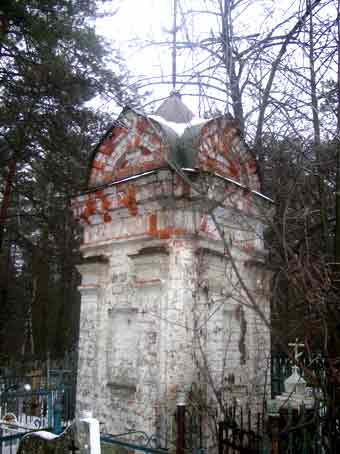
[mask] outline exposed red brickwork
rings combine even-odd
[[[80,198],[73,199],[72,203],[72,207],[74,211],[75,216],[87,224],[91,224],[90,216],[97,215],[103,215],[103,221],[107,223],[111,221],[111,217],[108,212],[112,209],[112,198],[106,194],[102,190],[98,190],[94,193],[88,194],[78,197]]]
[[[145,130],[147,130],[150,125],[148,120],[146,118],[142,117],[138,119],[136,123],[136,130],[138,134],[142,134]]]
[[[80,216],[80,220],[81,220],[86,224],[90,225],[91,224],[89,216],[86,216],[85,212],[84,214],[83,212]]]
[[[172,237],[184,235],[187,233],[185,229],[179,228],[169,227],[168,227],[158,230],[157,235],[159,239],[168,239]]]
[[[153,197],[159,196],[166,191],[167,185],[162,181],[153,181],[145,186],[136,185],[133,181],[118,185],[111,188],[99,189],[91,193],[80,195],[72,200],[72,207],[75,217],[82,222],[90,225],[92,216],[96,216],[95,223],[98,224],[98,216],[102,216],[103,222],[110,222],[113,211],[123,207],[128,209],[130,215],[135,216],[138,214],[138,189],[144,193],[143,197],[149,198],[148,193]],[[155,223],[157,222],[155,217]]]
[[[191,193],[191,186],[185,181],[183,179],[180,175],[176,175],[175,184],[175,195],[178,196],[185,197],[189,197]]]
[[[102,170],[104,168],[104,164],[103,163],[96,160],[94,160],[92,164],[92,167],[97,170]]]
[[[131,145],[133,148],[136,147],[140,147],[142,142],[141,137],[141,135],[137,135],[137,133],[135,137],[133,141],[132,139]]]
[[[163,133],[157,123],[132,111],[125,113],[122,120],[127,127],[115,126],[108,137],[100,146],[93,161],[90,178],[90,186],[99,185],[138,174],[150,170],[167,165],[167,158],[169,150],[166,140],[163,140]],[[252,189],[259,190],[259,183],[256,173],[256,162],[241,141],[238,123],[225,117],[221,116],[210,121],[203,126],[193,144],[197,151],[197,166],[205,170],[236,180]],[[183,189],[183,195],[190,194],[190,189]]]
[[[248,254],[252,254],[254,252],[255,248],[254,243],[250,241],[246,241],[241,247],[241,250],[246,253]]]
[[[241,177],[240,173],[241,173],[240,159],[237,155],[234,159],[235,160],[229,160],[228,164],[229,166],[229,173],[231,177],[239,181]]]
[[[103,195],[103,191],[97,191],[96,193],[96,197],[100,199],[101,210],[104,212],[108,211],[111,207],[112,205],[110,200],[104,193]]]
[[[103,184],[110,183],[112,182],[112,174],[107,174],[103,175]]]
[[[154,213],[150,215],[149,216],[148,220],[149,225],[149,229],[148,233],[152,236],[156,236],[157,234],[157,215],[158,214]]]
[[[112,221],[112,217],[107,213],[104,213],[103,218],[103,219],[105,223],[110,223]]]
[[[92,197],[87,199],[84,205],[83,211],[81,215],[81,217],[85,222],[89,224],[90,222],[89,220],[90,216],[96,213],[96,202],[95,198]]]
[[[132,183],[131,185],[128,185],[125,191],[123,196],[120,197],[119,202],[122,206],[124,206],[128,208],[129,212],[132,216],[136,216],[138,213],[138,209],[136,199],[136,191],[135,187]]]
[[[157,123],[132,111],[127,111],[121,120],[127,127],[115,126],[97,150],[92,166],[89,185],[95,186],[123,179],[155,169],[167,167],[169,148],[163,136],[163,132]],[[160,197],[173,195],[175,199],[190,198],[192,194],[192,187],[180,176],[166,180],[154,180],[146,185],[141,186],[133,180],[119,184],[81,196],[73,201],[73,208],[76,217],[84,224],[102,225],[112,223],[115,218],[115,210],[127,208],[129,215],[135,217],[140,214],[139,205],[142,200],[156,200]],[[198,133],[193,145],[197,150],[196,165],[205,170],[233,179],[252,189],[259,190],[259,184],[256,172],[256,163],[241,141],[237,123],[221,117],[212,120],[205,124]],[[184,226],[175,226],[161,224],[156,212],[147,215],[145,228],[143,216],[138,219],[139,232],[125,232],[115,239],[135,238],[145,235],[159,239],[167,239],[188,234]],[[225,183],[226,200],[236,209],[249,213],[252,209],[252,195],[250,191],[241,191],[236,185]],[[203,216],[199,230],[204,237],[217,241],[219,237],[214,225],[208,216]],[[250,253],[252,245],[238,243],[237,247]]]
[[[141,162],[136,165],[126,165],[114,171],[113,174],[111,172],[111,179],[121,179],[151,170],[156,169],[165,165],[166,161],[163,159],[155,159],[149,162]]]
[[[101,145],[99,150],[101,154],[110,155],[112,152],[112,139],[106,139]]]
[[[231,178],[255,190],[259,190],[259,182],[256,173],[256,164],[253,158],[241,141],[238,125],[236,121],[226,119],[225,117],[221,117],[208,122],[200,131],[200,136],[197,145],[198,151],[198,166],[203,169],[211,172],[215,172],[222,176]]]
[[[156,238],[163,239],[168,239],[175,236],[180,236],[185,234],[186,233],[185,229],[179,228],[175,228],[170,226],[159,229],[157,223],[157,215],[158,214],[154,213],[148,216],[148,234]]]
[[[152,121],[132,111],[126,113],[123,120],[126,128],[118,126],[113,128],[108,138],[102,143],[98,149],[92,164],[89,183],[90,186],[98,186],[118,179],[127,177],[165,165],[168,153],[168,145],[162,138],[162,134],[160,128]]]
[[[141,145],[141,150],[143,155],[145,156],[149,156],[151,155],[151,151],[148,149],[142,146]]]

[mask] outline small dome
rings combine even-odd
[[[180,93],[174,90],[170,95],[159,107],[154,114],[163,118],[167,121],[178,123],[189,123],[193,119],[194,115],[186,105],[182,102]]]
[[[300,374],[297,366],[293,366],[293,371],[291,375],[284,381],[285,392],[289,394],[295,393],[304,395],[303,394],[306,387],[306,382]]]

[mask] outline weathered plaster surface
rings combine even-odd
[[[191,173],[184,178],[169,168],[157,169],[159,159],[166,159],[167,150],[160,146],[161,131],[135,115],[129,114],[126,118],[130,128],[140,131],[140,141],[130,132],[116,131],[102,143],[94,159],[90,179],[90,187],[121,176],[121,169],[143,170],[144,157],[150,156],[141,146],[150,151],[152,158],[144,160],[154,171],[134,178],[93,189],[73,200],[74,215],[84,225],[84,239],[82,247],[84,263],[78,267],[83,279],[80,288],[82,297],[79,348],[77,411],[92,410],[108,432],[118,433],[133,429],[156,433],[164,438],[168,435],[178,390],[187,389],[194,383],[207,389],[211,380],[218,389],[224,390],[227,378],[233,384],[241,400],[250,400],[259,395],[259,388],[263,385],[270,345],[269,331],[264,322],[269,316],[269,304],[264,289],[265,273],[258,259],[264,251],[262,238],[264,202],[252,192],[215,175]],[[225,169],[229,162],[227,175],[241,178],[241,169],[245,164],[254,181],[254,171],[250,162],[241,165],[242,151],[236,130],[222,122],[203,127],[197,145],[203,166],[215,159]],[[226,147],[219,144],[224,136],[230,152],[226,158]],[[210,389],[205,397],[213,401],[215,397]],[[130,164],[123,164],[127,152],[131,158]],[[218,229],[210,214],[212,209],[218,222]],[[232,265],[231,256],[238,271]]]

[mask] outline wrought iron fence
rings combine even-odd
[[[1,418],[4,422],[13,423],[23,426],[29,429],[45,427],[51,427],[55,425],[55,418],[60,422],[60,426],[66,426],[74,417],[74,388],[65,386],[65,387],[60,386],[59,388],[46,390],[42,389],[35,391],[15,391],[9,390],[1,393],[0,398],[0,406]]]
[[[29,432],[18,432],[10,434],[4,435],[3,434],[3,428],[0,428],[0,454],[15,454],[17,451],[19,444],[21,438]]]
[[[280,408],[277,414],[252,414],[251,410],[236,407],[228,408],[224,419],[218,423],[218,454],[335,454],[340,452],[340,408],[331,414],[327,413],[327,407],[321,407],[318,401],[313,409],[306,409],[303,404],[298,408],[293,408],[289,405]]]
[[[154,454],[168,454],[168,450],[163,448],[153,446],[158,444],[157,443],[154,436],[148,436],[145,432],[139,431],[132,431],[117,435],[105,434],[101,434],[101,440],[102,454],[117,454],[117,452],[123,454],[132,454],[136,452],[140,452]],[[132,437],[137,441],[128,441],[127,438]]]
[[[286,354],[281,353],[277,353],[271,356],[271,384],[272,398],[283,393],[284,391],[284,381],[291,375],[292,371],[292,364],[290,360]]]
[[[68,375],[62,370],[55,373],[49,369],[50,376],[38,374],[4,376],[0,378],[0,454],[14,454],[18,448],[19,442],[22,436],[29,432],[43,429],[51,431],[57,434],[62,432],[63,428],[69,425],[74,418],[75,406],[75,381],[72,377],[68,380],[64,378]],[[61,382],[64,379],[66,383]]]

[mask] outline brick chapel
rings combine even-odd
[[[196,119],[177,93],[173,93],[159,108],[153,116],[126,107],[96,148],[91,159],[87,188],[72,201],[73,214],[83,227],[82,262],[78,268],[82,277],[78,375],[77,382],[77,411],[90,410],[104,425],[106,431],[115,434],[137,429],[155,435],[163,440],[168,436],[178,393],[189,393],[193,386],[203,390],[201,396],[213,405],[217,393],[225,393],[228,386],[241,401],[255,400],[265,385],[270,347],[269,321],[270,309],[266,286],[265,258],[263,231],[271,201],[261,194],[254,158],[241,139],[237,122],[225,114],[206,120]]]

